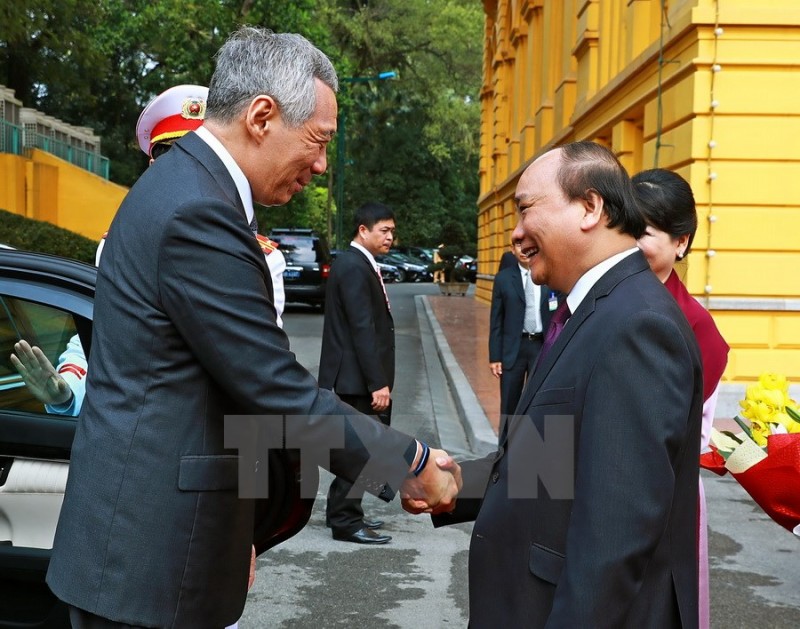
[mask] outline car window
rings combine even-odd
[[[281,235],[278,240],[280,250],[286,254],[286,256],[296,262],[316,262],[317,258],[315,249],[313,245],[313,239],[306,237],[302,237],[285,235]]]
[[[317,237],[286,235],[280,234],[272,237],[278,244],[281,251],[285,254],[287,258],[293,262],[324,263],[330,260],[330,254],[325,243],[321,238]]]
[[[55,366],[61,354],[66,348],[71,338],[77,334],[77,328],[73,316],[69,313],[56,308],[9,296],[0,296],[0,409],[45,413],[44,405],[32,395],[10,360],[10,356],[14,351],[14,344],[21,339],[39,347]]]

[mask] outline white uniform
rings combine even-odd
[[[286,268],[286,263],[285,258],[279,249],[277,243],[262,235],[255,235],[265,256],[272,280],[274,305],[276,310],[277,323],[282,329],[282,316],[285,306],[285,294],[283,280],[283,274]]]
[[[85,394],[87,361],[78,335],[74,335],[70,340],[65,350],[59,357],[56,370],[67,382],[73,394],[69,402],[63,405],[45,405],[45,409],[49,414],[75,416],[79,414]],[[283,281],[283,273],[286,267],[285,259],[276,242],[258,234],[256,237],[263,252],[272,278],[274,301],[276,312],[277,324],[282,328],[282,315],[285,305],[285,295]],[[101,239],[96,252],[96,267],[100,264],[101,254],[105,243],[106,233]]]
[[[68,384],[72,392],[72,397],[67,403],[60,405],[45,405],[46,412],[53,414],[75,416],[79,414],[85,393],[85,384],[87,361],[78,335],[74,335],[70,340],[65,351],[60,355],[56,369],[58,373]]]

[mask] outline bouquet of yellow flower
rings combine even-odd
[[[771,373],[763,373],[758,383],[747,388],[746,397],[739,403],[743,410],[735,419],[744,431],[736,435],[712,429],[710,452],[701,455],[701,466],[721,475],[729,472],[769,516],[779,524],[800,536],[800,411],[796,402],[789,397],[789,384],[784,376]]]

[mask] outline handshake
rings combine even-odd
[[[418,448],[418,453],[412,468],[414,470],[403,484],[400,491],[403,508],[408,512],[414,514],[426,513],[435,514],[450,512],[455,508],[457,495],[463,484],[460,466],[444,450],[432,449],[420,444]]]

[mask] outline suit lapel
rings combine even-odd
[[[378,276],[379,271],[377,272],[363,252],[357,248],[350,245],[349,250],[355,253],[360,261],[365,265],[373,279],[373,286],[379,293],[384,303],[387,312],[391,317],[391,312],[387,304],[388,296],[384,292],[384,288],[381,280]]]
[[[513,289],[518,296],[522,301],[523,305],[526,303],[525,294],[523,285],[522,272],[518,264],[514,268],[514,273],[511,273],[510,279],[513,285]]]
[[[241,213],[246,222],[246,215],[244,206],[232,177],[222,161],[210,146],[194,133],[188,133],[175,142],[175,146],[183,149],[199,162],[202,167],[209,173],[219,186],[222,192],[231,204],[235,206]]]
[[[524,414],[536,393],[544,380],[573,336],[595,310],[598,301],[605,297],[624,279],[642,271],[649,270],[649,266],[641,252],[637,251],[622,260],[606,272],[595,284],[583,300],[577,310],[569,319],[555,343],[534,372],[526,385],[514,415]]]
[[[171,151],[178,147],[186,152],[199,163],[201,167],[205,169],[217,184],[222,194],[227,200],[232,205],[238,210],[248,231],[250,230],[247,220],[245,208],[234,181],[221,159],[208,144],[194,133],[190,132],[181,137],[174,145]],[[260,246],[257,240],[253,238],[255,249],[260,254],[259,258],[264,264],[262,268],[265,273],[265,279],[270,300],[274,304],[274,289],[271,274]]]
[[[365,254],[359,249],[351,245],[350,244],[349,250],[357,256],[359,263],[364,265],[368,269],[370,274],[373,276],[377,275],[374,268],[369,260]],[[380,282],[376,276],[375,278],[375,285],[380,289]]]

